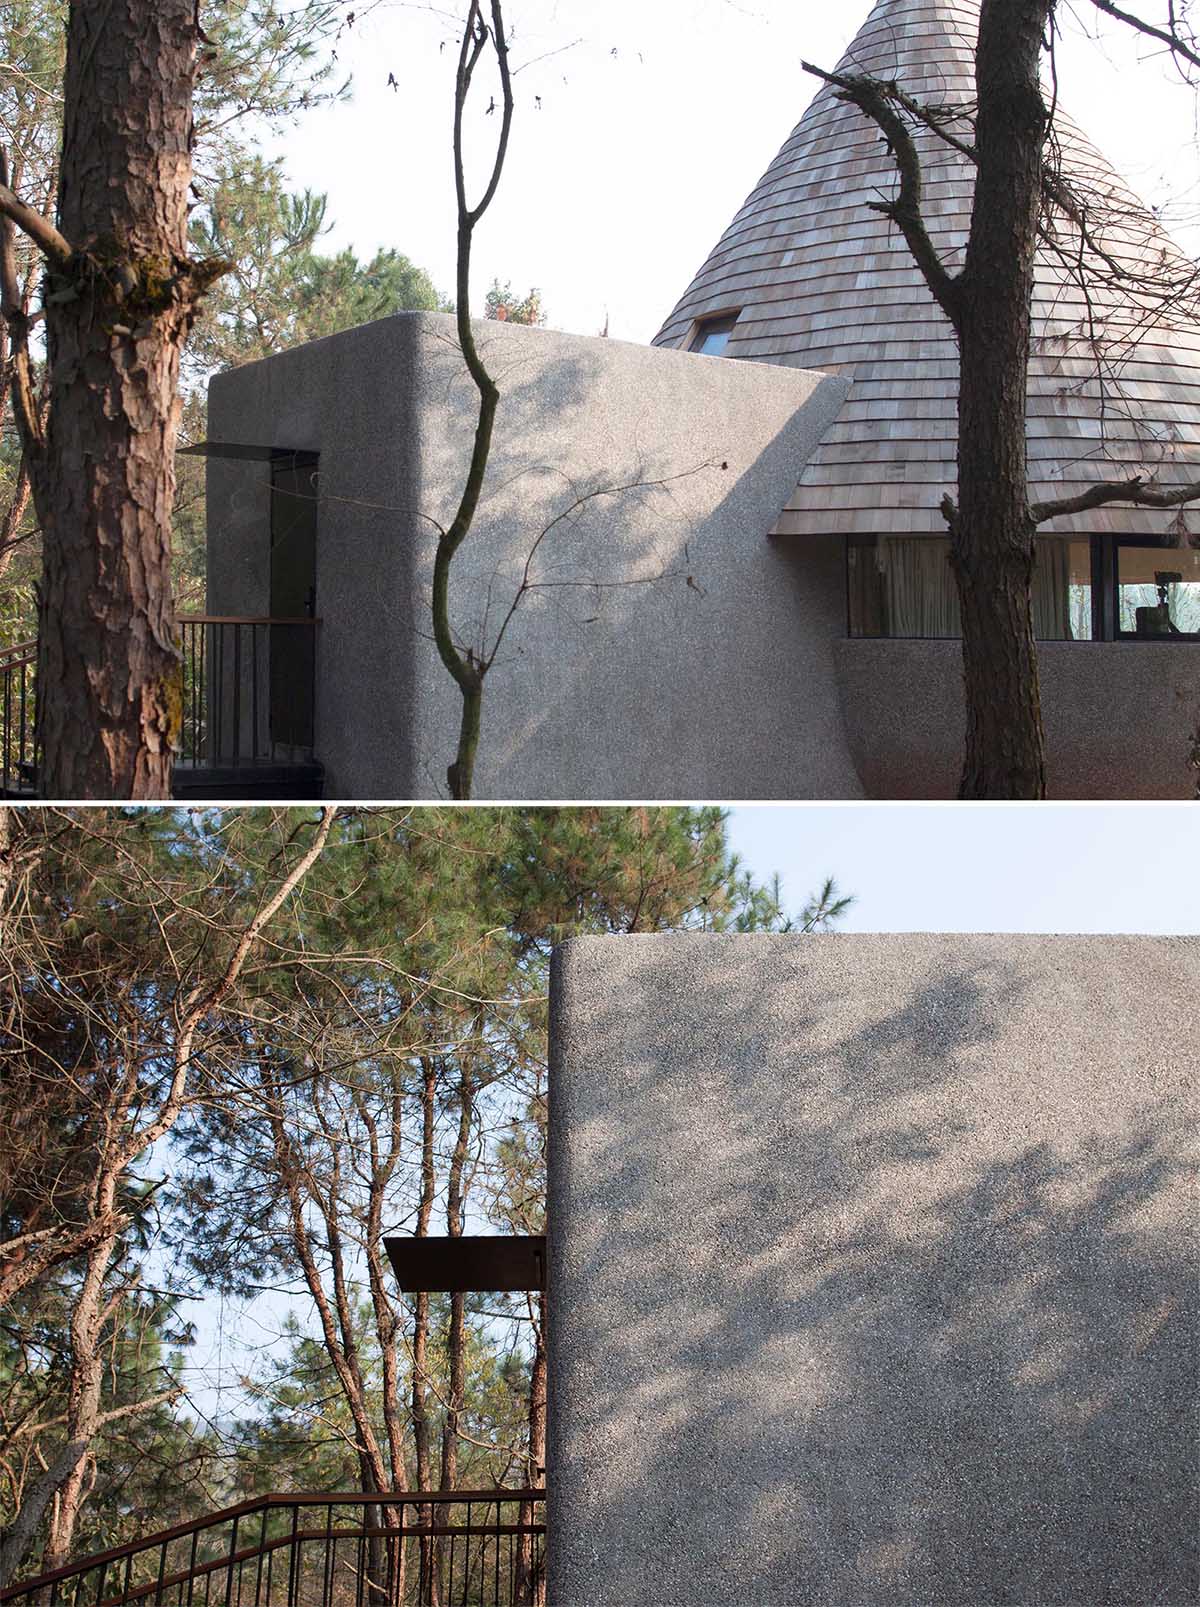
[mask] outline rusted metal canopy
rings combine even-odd
[[[518,1292],[546,1289],[546,1241],[544,1235],[515,1236],[387,1237],[383,1243],[402,1292]]]

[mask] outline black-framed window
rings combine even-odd
[[[901,639],[960,639],[961,619],[957,588],[950,564],[949,537],[928,536],[852,537],[847,542],[848,627],[850,636]],[[1096,552],[1093,538],[1038,537],[1033,593],[1035,633],[1040,640],[1092,640],[1100,634],[1101,620]]]
[[[1164,540],[1156,544],[1144,538],[1119,537],[1113,544],[1111,605],[1114,637],[1119,640],[1150,641],[1173,640],[1200,640],[1200,547],[1176,545]]]
[[[699,320],[688,347],[689,351],[706,355],[719,356],[723,354],[740,315],[740,310]]]

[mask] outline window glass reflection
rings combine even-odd
[[[961,637],[960,604],[950,563],[948,538],[911,536],[852,539],[847,553],[851,636],[930,639]],[[1044,537],[1038,540],[1033,589],[1034,630],[1040,640],[1091,640],[1094,631],[1091,541]]]
[[[693,352],[708,355],[718,356],[723,354],[739,315],[735,313],[702,321],[698,326],[689,348]]]
[[[1117,629],[1122,634],[1146,639],[1200,634],[1200,550],[1190,547],[1121,545],[1117,546]]]

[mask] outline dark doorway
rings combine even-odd
[[[270,617],[274,622],[270,628],[270,730],[272,745],[311,750],[313,743],[315,675],[315,626],[306,622],[316,618],[316,549],[318,494],[318,457],[312,453],[289,453],[277,455],[271,462],[270,572]]]

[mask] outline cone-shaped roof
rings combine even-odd
[[[957,349],[952,327],[930,295],[897,229],[864,203],[896,193],[895,165],[875,125],[823,84],[802,120],[730,225],[660,332],[654,344],[686,345],[699,317],[741,310],[724,355],[841,372],[855,381],[846,404],[807,466],[774,534],[946,532],[939,499],[955,482]],[[1143,472],[1165,485],[1200,479],[1200,325],[1145,328],[1146,318],[1103,291],[1091,301],[1055,252],[1040,248],[1028,409],[1031,500],[1069,496],[1095,482]],[[979,0],[879,0],[838,69],[894,80],[921,102],[965,108],[957,133],[970,136]],[[961,267],[974,189],[973,165],[932,133],[916,136],[925,175],[925,214],[932,237],[950,268]],[[1106,241],[1122,260],[1144,268],[1162,251],[1177,263],[1181,256],[1076,127],[1060,115],[1056,119],[1068,169],[1085,173],[1088,193],[1141,211],[1141,221],[1128,227],[1107,221]],[[1175,516],[1114,506],[1060,521],[1046,529],[1161,534]],[[1102,381],[1093,337],[1097,312],[1104,330]],[[1111,343],[1122,332],[1139,337],[1136,347]]]

